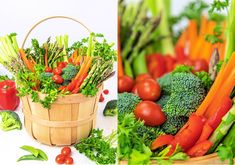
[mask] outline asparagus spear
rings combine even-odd
[[[231,127],[235,121],[235,106],[234,104],[227,114],[223,117],[221,122],[220,124],[213,133],[209,140],[210,141],[214,144],[213,145],[209,151],[207,152],[209,153],[213,153],[217,147],[218,145],[228,132],[228,131]]]

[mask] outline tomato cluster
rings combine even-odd
[[[56,68],[52,69],[53,68],[47,67],[45,68],[45,72],[49,72],[54,74],[53,75],[52,80],[57,84],[62,84],[64,80],[63,79],[61,76],[62,72],[62,69],[66,67],[68,63],[66,62],[59,62]]]
[[[69,155],[71,155],[71,148],[66,146],[67,147],[63,147],[61,151],[61,154],[57,155],[55,159],[56,163],[59,164],[73,164],[73,158]]]

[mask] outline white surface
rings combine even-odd
[[[77,19],[81,21],[93,31],[95,32],[104,34],[108,41],[112,42],[116,42],[117,38],[117,29],[116,31],[117,23],[117,0],[42,0],[38,1],[34,0],[9,0],[5,1],[1,0],[0,7],[0,18],[1,22],[0,31],[0,36],[3,36],[9,33],[16,32],[20,47],[24,37],[31,26],[39,20],[48,16],[61,15],[69,16]],[[0,132],[0,165],[11,165],[17,164],[22,165],[31,165],[46,164],[51,165],[55,164],[55,157],[59,154],[62,147],[52,147],[41,144],[31,138],[24,129],[20,131]],[[59,19],[57,20],[52,20],[39,26],[30,36],[30,38],[39,38],[39,41],[45,41],[50,36],[64,34],[68,34],[71,42],[75,41],[88,34],[80,25],[69,21]],[[105,103],[99,103],[97,122],[97,127],[103,129],[106,135],[111,133],[117,126],[116,117],[103,117],[102,111],[107,101],[111,99],[117,98],[117,90],[116,76],[115,76],[105,83],[105,88],[109,89],[110,93],[109,95],[104,95],[105,99]],[[24,145],[30,145],[41,149],[46,152],[49,158],[48,162],[32,161],[23,161],[16,164],[16,160],[21,156],[28,153],[18,148]],[[72,147],[72,154],[75,164],[84,165],[95,164],[84,156],[80,154]],[[4,68],[0,66],[0,74],[8,73]],[[23,123],[22,113],[21,109],[16,111],[20,116]]]

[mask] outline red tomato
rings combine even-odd
[[[54,69],[53,72],[55,75],[61,75],[62,73],[62,68],[58,67]]]
[[[136,107],[134,111],[135,117],[138,119],[143,120],[145,125],[150,126],[158,126],[162,124],[166,121],[166,117],[162,110],[160,106],[154,102],[150,101],[141,101]]]
[[[184,47],[182,46],[176,46],[175,48],[176,56],[179,61],[181,61],[185,59],[186,59],[187,55],[185,53]]]
[[[127,76],[124,75],[124,76],[118,78],[118,92],[120,93],[127,92],[131,92],[132,89],[134,85],[134,81],[131,77]]]
[[[198,59],[194,61],[194,72],[196,72],[203,71],[208,72],[209,68],[207,61],[203,59]]]
[[[175,59],[169,55],[165,55],[167,56],[164,56],[166,65],[166,68],[167,72],[170,72],[174,69]]]
[[[57,67],[62,69],[67,66],[68,63],[66,62],[58,62],[58,63]]]
[[[161,135],[159,136],[152,142],[151,146],[151,150],[156,150],[158,148],[162,147],[166,145],[169,145],[174,138],[174,136],[170,135]]]
[[[163,56],[159,54],[151,54],[146,56],[147,61],[147,65],[149,73],[154,77],[152,78],[157,78],[162,76],[165,72],[166,74],[167,69],[165,64],[165,60]]]
[[[46,67],[45,70],[45,72],[50,72],[50,74],[53,70],[49,67]]]
[[[155,80],[151,79],[147,79],[143,81],[141,81],[141,82],[137,84],[137,89],[139,97],[143,100],[156,101],[158,99],[159,99],[161,93],[161,89],[159,84]]]
[[[136,83],[138,83],[144,80],[148,79],[152,79],[151,75],[147,73],[143,73],[145,74],[141,74],[137,75],[136,79]]]
[[[183,62],[182,60],[182,64],[185,65],[190,66],[194,66],[194,61],[190,59],[185,59]]]
[[[196,143],[200,136],[203,128],[203,118],[194,114],[192,114],[189,118],[188,122],[185,124],[187,125],[182,131],[182,129],[175,135],[175,139],[172,141],[171,145],[175,147],[177,144],[185,151],[186,151],[190,148]]]
[[[205,155],[208,151],[212,145],[212,141],[211,143],[209,140],[204,140],[206,141],[203,141],[195,145],[187,151],[187,155],[189,155],[191,157],[196,157]]]
[[[99,100],[99,102],[103,102],[104,100],[103,94],[101,94]]]
[[[60,84],[62,84],[64,80],[63,79],[60,75],[53,75],[52,79],[55,83]]]
[[[233,103],[229,96],[228,96],[224,98],[220,107],[218,107],[218,108],[213,115],[214,116],[211,116],[208,120],[208,124],[214,129],[216,129],[220,123],[224,115],[229,111],[233,104]]]
[[[58,154],[60,155],[57,155],[55,159],[56,163],[60,164],[64,164],[65,162],[65,156],[62,154]]]
[[[66,146],[67,147],[63,147],[61,151],[61,155],[62,154],[66,156],[70,155],[71,154],[71,150],[70,147]]]
[[[106,89],[102,92],[106,95],[109,94],[109,90],[107,89]]]
[[[65,159],[65,163],[66,165],[69,164],[73,164],[73,158],[71,157],[66,157]]]
[[[136,95],[138,96],[137,84],[135,84],[131,92]]]

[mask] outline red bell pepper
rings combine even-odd
[[[224,115],[229,111],[232,106],[233,103],[229,96],[228,96],[224,98],[220,107],[217,108],[219,109],[217,109],[215,114],[208,119],[208,124],[214,129],[216,129],[220,123]]]
[[[156,150],[156,149],[161,147],[165,145],[169,145],[172,141],[174,138],[174,136],[170,135],[161,135],[155,139],[152,143],[151,146],[151,150]]]
[[[215,130],[207,123],[209,122],[206,122],[203,127],[202,133],[201,134],[197,142],[196,143],[196,144],[206,140],[210,137],[211,133]]]
[[[18,107],[20,100],[18,96],[17,97],[17,92],[15,82],[11,80],[6,80],[1,82],[0,83],[0,110],[14,110]]]
[[[186,151],[190,148],[196,143],[200,136],[203,128],[204,123],[204,119],[201,117],[194,114],[192,114],[189,118],[189,119],[186,125],[188,126],[184,127],[185,128],[176,134],[174,139],[171,143],[170,145],[172,145],[174,149],[175,148],[177,144],[185,151]]]
[[[196,157],[205,155],[208,151],[212,145],[212,142],[208,141],[210,140],[207,140],[203,141],[195,145],[186,152],[190,157]]]

